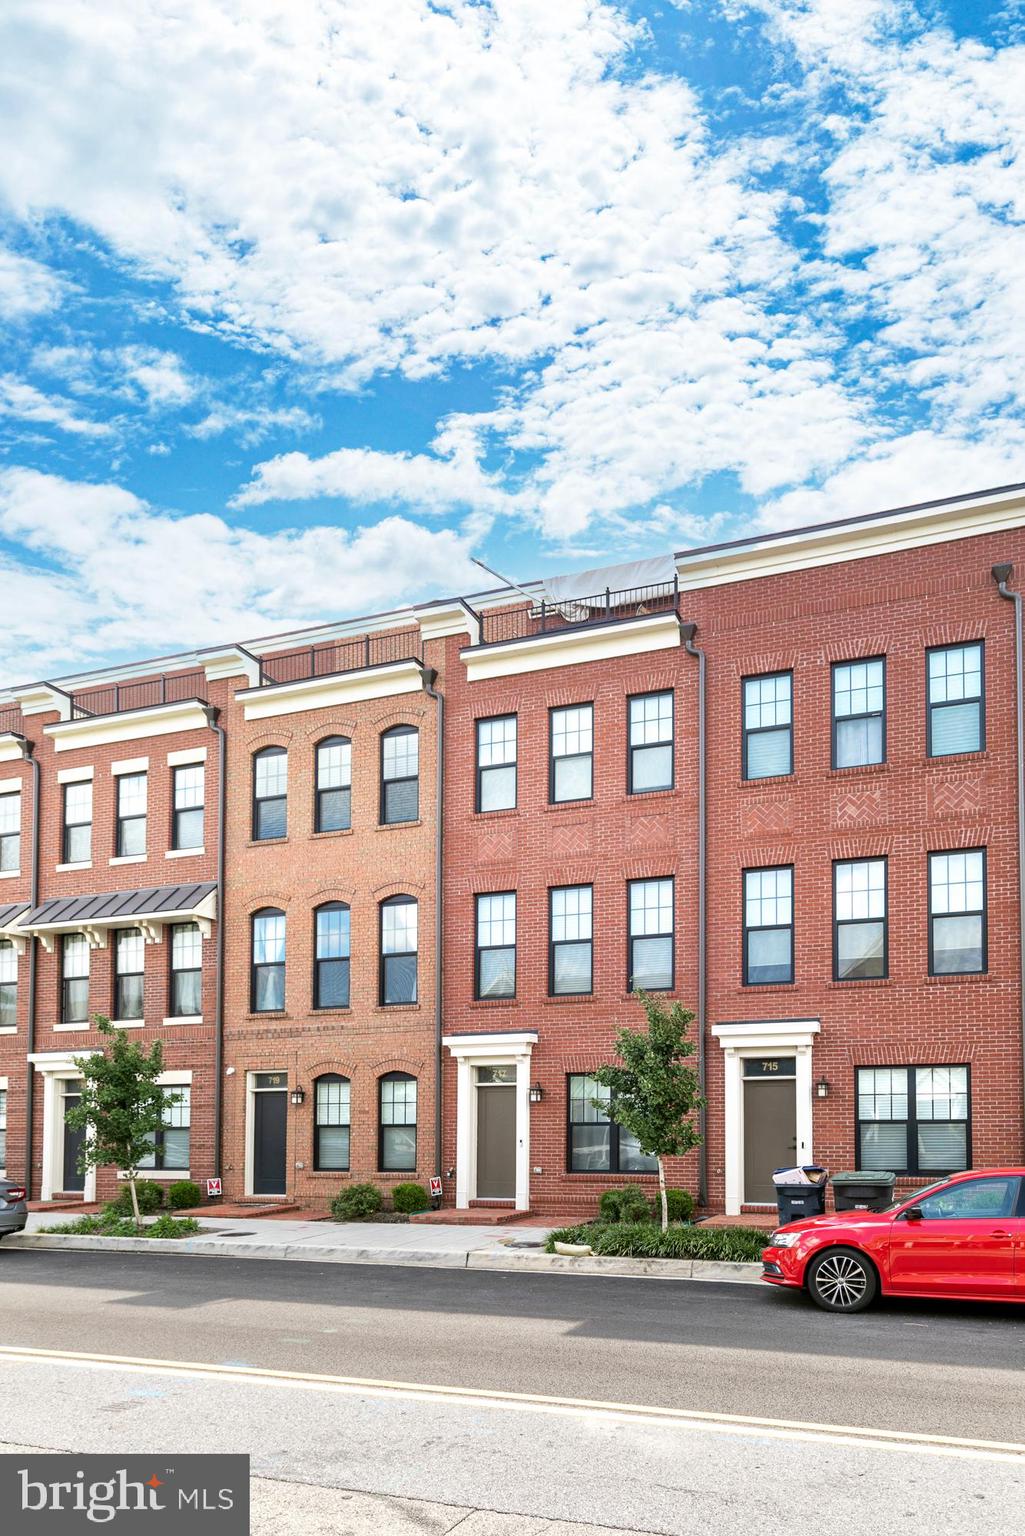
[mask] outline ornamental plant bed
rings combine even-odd
[[[39,1229],[41,1233],[49,1235],[78,1235],[102,1237],[125,1237],[151,1239],[181,1239],[196,1235],[202,1230],[198,1221],[190,1217],[178,1218],[165,1214],[138,1230],[133,1218],[122,1217],[108,1210],[97,1215],[86,1215],[74,1221]]]
[[[555,1244],[588,1244],[595,1256],[700,1260],[730,1262],[757,1262],[767,1243],[768,1234],[762,1230],[742,1227],[710,1229],[686,1224],[671,1224],[664,1233],[655,1222],[613,1223],[599,1221],[554,1231],[546,1239],[545,1252],[556,1253]]]

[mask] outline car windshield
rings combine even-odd
[[[893,1200],[886,1206],[880,1209],[886,1211],[895,1210],[909,1203],[916,1203],[942,1189],[950,1182],[946,1178],[915,1192],[913,1198],[909,1197],[906,1193]]]

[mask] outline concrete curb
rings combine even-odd
[[[385,1265],[525,1273],[584,1274],[598,1276],[750,1283],[759,1281],[763,1268],[757,1263],[604,1257],[572,1257],[498,1247],[467,1252],[420,1249],[372,1248],[354,1249],[309,1244],[269,1244],[212,1238],[150,1239],[80,1235],[24,1234],[4,1239],[3,1249],[34,1249],[132,1252],[347,1264]]]

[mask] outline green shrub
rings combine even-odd
[[[768,1233],[752,1228],[710,1228],[699,1226],[673,1225],[664,1234],[658,1224],[649,1221],[634,1223],[598,1222],[564,1229],[550,1234],[545,1245],[546,1251],[553,1254],[555,1242],[590,1244],[596,1255],[623,1257],[695,1259],[735,1262],[757,1262],[768,1240]]]
[[[356,1183],[343,1188],[331,1203],[331,1213],[335,1220],[342,1221],[356,1220],[368,1217],[379,1211],[382,1205],[382,1193],[376,1185],[369,1183]]]
[[[415,1181],[408,1181],[396,1185],[392,1191],[392,1199],[393,1209],[398,1213],[410,1213],[423,1211],[430,1208],[430,1200],[428,1194],[424,1187]]]
[[[202,1192],[199,1184],[191,1180],[182,1180],[171,1185],[167,1192],[167,1204],[170,1209],[175,1210],[188,1209],[198,1207],[202,1201]]]
[[[635,1222],[650,1218],[652,1211],[650,1203],[642,1187],[636,1184],[629,1184],[617,1189],[607,1190],[602,1194],[599,1205],[600,1215],[603,1220],[611,1222]]]
[[[164,1197],[164,1190],[160,1184],[153,1180],[139,1179],[136,1185],[140,1214],[150,1216],[162,1208]],[[116,1198],[108,1204],[107,1208],[119,1216],[131,1216],[133,1212],[130,1187],[126,1182]]]
[[[201,1231],[200,1223],[193,1217],[177,1218],[166,1213],[161,1215],[151,1224],[145,1228],[143,1235],[148,1238],[161,1239],[179,1239],[189,1237]]]
[[[681,1189],[668,1189],[667,1194],[668,1217],[670,1222],[690,1222],[694,1209],[694,1200],[689,1191]],[[660,1218],[660,1202],[656,1200],[655,1208],[656,1216]]]

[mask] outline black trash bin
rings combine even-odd
[[[839,1211],[863,1210],[880,1211],[892,1203],[896,1176],[893,1172],[873,1171],[853,1171],[834,1174],[832,1180],[835,1209]]]
[[[779,1220],[781,1225],[810,1216],[823,1214],[825,1209],[825,1194],[828,1177],[827,1170],[817,1165],[807,1165],[801,1168],[775,1170],[773,1175]]]

